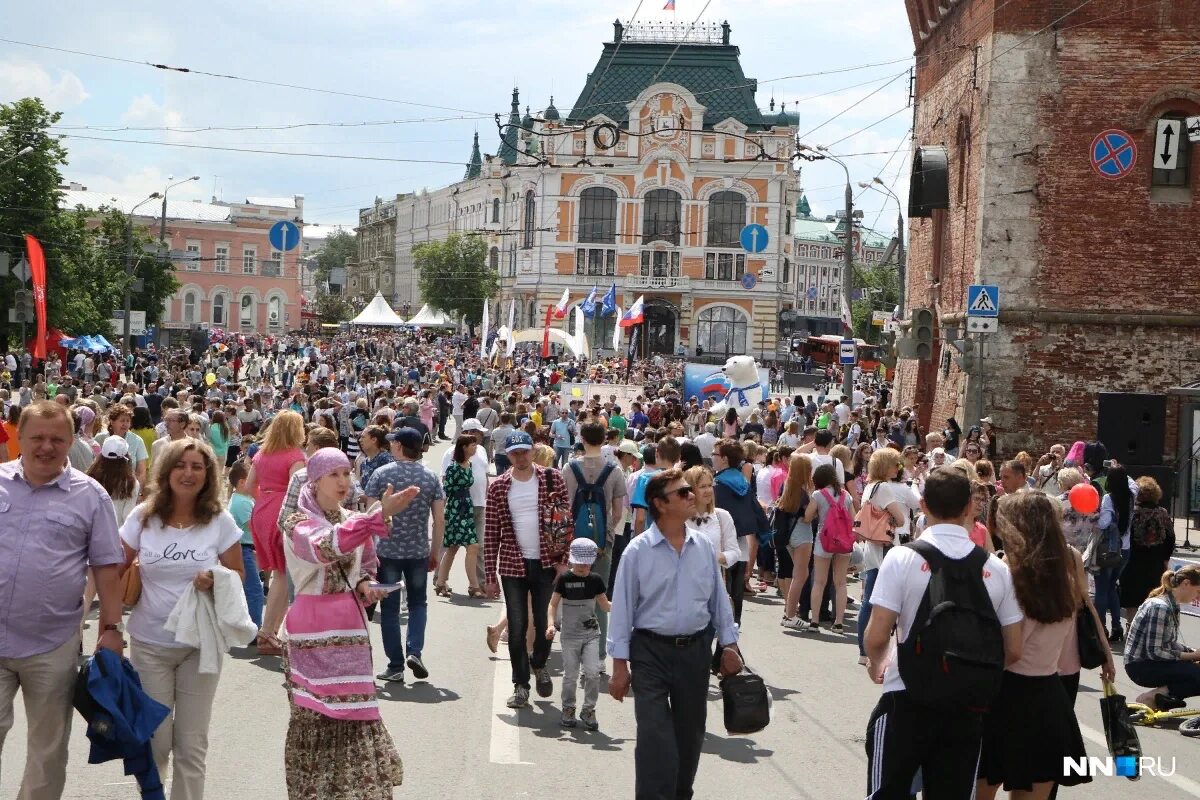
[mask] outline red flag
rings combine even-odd
[[[46,277],[44,253],[40,244],[34,236],[26,234],[27,256],[32,276],[32,282],[37,320],[37,335],[35,339],[33,357],[44,360],[46,356]]]
[[[547,309],[544,326],[542,353],[542,358],[547,359],[550,355],[550,340],[549,333],[552,316],[554,312],[554,306],[547,305]]]

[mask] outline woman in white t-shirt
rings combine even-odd
[[[190,583],[201,591],[211,591],[214,582],[211,568],[219,564],[244,576],[239,527],[223,506],[222,471],[208,445],[187,437],[167,445],[155,460],[153,488],[147,500],[131,512],[120,531],[128,560],[138,559],[142,590],[129,618],[130,660],[139,674],[146,694],[171,709],[173,713],[155,731],[151,747],[160,775],[165,777],[169,754],[173,754],[173,797],[202,798],[204,790],[208,730],[219,674],[199,673],[200,649],[178,644],[172,632],[164,628],[166,620]]]
[[[689,526],[703,533],[712,545],[717,557],[718,564],[723,568],[738,561],[741,554],[735,525],[732,516],[724,509],[715,508],[714,480],[712,471],[704,466],[695,466],[685,471],[684,478],[694,491],[696,514],[689,522]]]
[[[891,545],[868,541],[863,541],[858,545],[863,553],[863,562],[860,569],[863,589],[858,624],[859,665],[867,664],[864,647],[863,638],[871,613],[872,606],[870,600],[878,570],[888,549],[897,543],[899,535],[907,532],[909,515],[908,508],[899,492],[908,486],[892,482],[904,469],[904,459],[901,453],[891,448],[882,448],[871,454],[867,469],[867,482],[862,493],[862,504],[868,503],[882,510],[886,510],[891,518],[893,541]]]

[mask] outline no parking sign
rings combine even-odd
[[[1131,136],[1122,130],[1110,129],[1098,134],[1093,141],[1090,152],[1090,158],[1093,170],[1101,177],[1110,180],[1118,180],[1127,176],[1137,163],[1137,147]]]

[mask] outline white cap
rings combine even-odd
[[[486,433],[487,429],[475,418],[471,418],[464,421],[462,428],[462,431],[476,431]]]
[[[100,455],[105,458],[114,459],[129,459],[129,447],[124,438],[110,435],[106,438],[101,447],[101,451]]]

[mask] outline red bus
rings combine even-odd
[[[842,337],[834,335],[816,335],[808,338],[801,346],[798,356],[810,356],[814,362],[823,366],[831,364],[836,366],[838,362]],[[879,345],[870,344],[860,339],[856,339],[858,358],[858,364],[863,371],[871,372],[876,371],[881,365]]]

